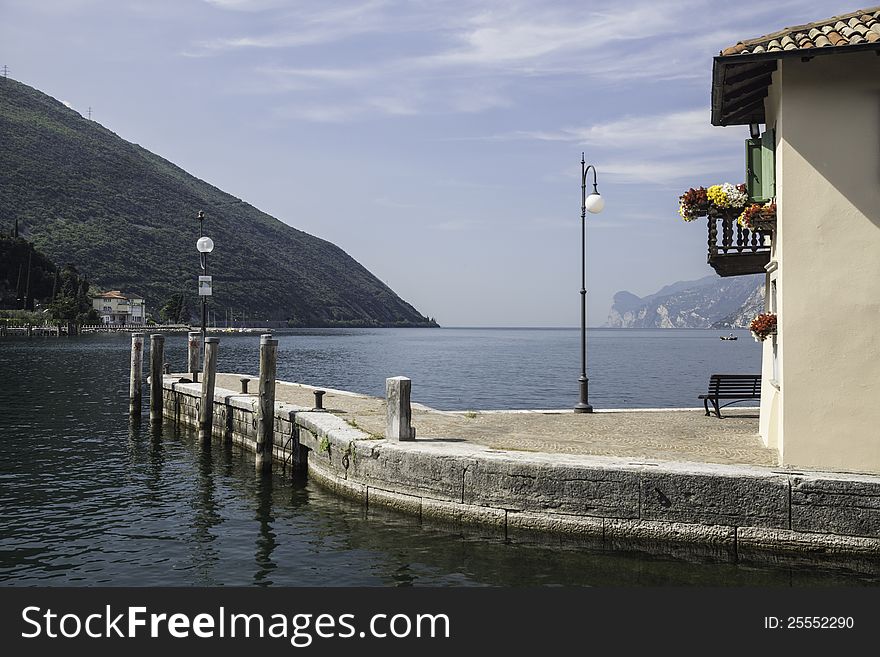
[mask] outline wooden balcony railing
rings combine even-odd
[[[737,216],[732,213],[711,213],[708,217],[708,262],[721,277],[763,273],[770,259],[769,231],[761,230],[751,231],[739,225],[736,220]]]

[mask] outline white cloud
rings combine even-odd
[[[733,141],[743,139],[742,132],[735,129],[721,129],[710,124],[710,113],[708,107],[667,113],[639,116],[628,116],[618,120],[581,127],[565,128],[553,131],[523,131],[509,134],[506,138],[523,138],[550,141],[567,141],[582,145],[612,149],[659,149],[676,151],[689,150],[706,142]],[[496,137],[503,140],[504,135]]]
[[[206,3],[220,9],[245,12],[253,12],[262,11],[284,7],[290,4],[289,0],[202,0]]]
[[[587,68],[587,63],[576,58],[587,52],[599,50],[614,42],[631,41],[634,35],[646,40],[677,28],[676,10],[653,2],[636,2],[626,6],[604,11],[588,11],[582,6],[573,10],[560,8],[540,9],[532,3],[525,6],[513,4],[506,12],[485,12],[472,18],[470,26],[457,34],[458,46],[420,59],[419,64],[423,66],[472,66],[514,68],[531,74],[544,68],[552,70],[561,66]]]
[[[707,0],[681,0],[673,4],[642,0],[595,0],[589,3],[525,0],[371,0],[366,2],[306,0],[281,5],[271,0],[206,0],[216,7],[238,11],[268,9],[259,21],[241,21],[237,34],[203,39],[184,54],[200,57],[246,52],[263,59],[251,69],[258,75],[237,85],[237,93],[287,95],[304,109],[278,113],[306,120],[358,121],[378,117],[446,113],[474,113],[513,107],[533,93],[535,77],[547,84],[595,84],[598,92],[624,88],[636,81],[708,84],[713,53],[743,37],[738,26],[761,22],[772,9],[733,5],[725,8],[720,21],[719,8]],[[593,144],[603,136],[596,131],[611,130],[631,141],[648,130],[634,121],[593,127],[589,133],[567,128],[525,133],[521,137]],[[673,125],[659,125],[655,130],[668,135],[704,134],[709,127],[703,117],[671,116],[666,119],[699,126],[686,134]],[[780,0],[786,6],[795,0]]]
[[[383,0],[373,0],[343,6],[322,4],[314,6],[297,6],[297,10],[285,14],[279,17],[282,28],[265,34],[215,38],[198,42],[195,50],[189,50],[187,54],[198,56],[245,49],[278,49],[317,45],[335,42],[360,34],[377,32],[385,24],[380,15],[380,10],[387,3]],[[234,5],[226,8],[251,7],[254,3],[240,2],[233,0],[215,0],[215,4]]]
[[[606,2],[584,8],[565,3],[507,2],[422,0],[418,3],[375,0],[370,2],[333,5],[309,1],[296,4],[295,10],[276,12],[273,31],[201,40],[187,55],[200,57],[242,50],[279,52],[285,59],[287,50],[313,47],[291,67],[277,62],[255,67],[260,78],[240,87],[241,92],[306,95],[314,105],[341,105],[340,94],[356,109],[330,112],[335,120],[356,120],[372,116],[429,113],[474,113],[515,105],[514,81],[526,77],[567,74],[624,78],[616,59],[617,50],[633,48],[633,33],[645,43],[677,28],[685,4],[670,9],[645,0],[635,0],[622,7]],[[302,65],[327,61],[312,54],[321,48],[357,36],[374,47],[338,48],[329,53],[332,66]],[[214,0],[223,7],[239,9],[264,5],[242,0]],[[325,117],[329,114],[307,110],[298,112],[299,118]],[[400,45],[391,50],[384,46],[391,39]]]
[[[627,159],[603,161],[599,166],[601,175],[616,183],[645,183],[663,185],[687,181],[689,186],[696,184],[693,180],[707,176],[713,185],[717,180],[712,174],[723,174],[735,168],[737,164],[742,164],[732,152],[726,152],[714,157],[688,157],[627,160]],[[737,180],[729,182],[737,183],[742,181]]]

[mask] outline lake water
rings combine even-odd
[[[572,329],[315,329],[278,333],[278,379],[384,396],[386,377],[402,375],[413,379],[413,400],[444,410],[493,409],[548,409],[571,408],[577,403],[580,368],[580,332]],[[706,391],[710,373],[760,373],[761,349],[747,331],[737,331],[738,341],[720,341],[725,332],[705,330],[633,330],[591,329],[588,333],[588,372],[591,404],[597,408],[701,407],[697,396]],[[254,373],[258,371],[258,335],[220,334],[219,371]],[[186,368],[186,339],[174,334],[166,340],[166,359],[177,371]]]
[[[190,432],[129,422],[127,415],[128,335],[96,335],[73,338],[7,338],[0,340],[0,568],[0,583],[7,585],[315,585],[319,586],[500,585],[761,585],[780,586],[877,584],[877,578],[824,570],[706,563],[533,544],[520,544],[421,524],[417,518],[370,510],[278,472],[267,478],[255,477],[252,456],[216,444],[203,450]],[[444,408],[487,407],[568,407],[576,401],[577,331],[444,330],[302,331],[280,336],[279,377],[380,394],[386,375],[410,374],[419,400]],[[720,343],[716,332],[591,331],[591,376],[597,406],[690,406],[712,371],[758,371],[758,346],[744,335],[736,344]],[[227,370],[254,370],[258,336],[221,336],[220,363]],[[168,360],[183,363],[185,335],[167,336]]]

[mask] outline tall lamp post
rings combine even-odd
[[[208,254],[213,251],[214,245],[213,240],[209,237],[203,235],[203,223],[205,216],[203,211],[198,211],[199,231],[199,238],[196,244],[197,249],[200,255],[200,264],[201,268],[204,272],[204,276],[199,276],[199,295],[202,299],[201,318],[201,326],[202,344],[204,348],[206,338],[207,298],[212,292],[211,278],[208,274]]]
[[[586,346],[586,213],[599,214],[604,207],[604,200],[599,193],[597,188],[596,169],[593,165],[586,165],[583,152],[582,155],[581,165],[582,171],[582,199],[581,208],[582,230],[582,283],[580,292],[581,296],[581,374],[579,378],[579,402],[574,408],[575,413],[593,413],[593,408],[588,401],[588,380],[586,372],[587,363]],[[593,175],[593,191],[587,196],[587,176],[591,170]]]

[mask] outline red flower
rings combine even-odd
[[[757,341],[763,341],[770,335],[775,333],[777,328],[777,315],[774,313],[761,313],[754,318],[751,322],[749,328],[753,335]]]

